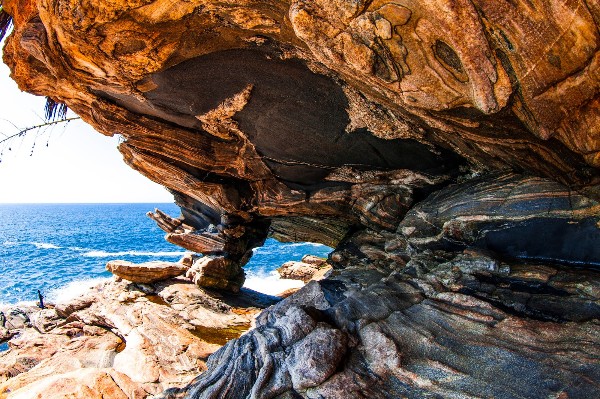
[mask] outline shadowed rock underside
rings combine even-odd
[[[597,396],[600,371],[598,313],[600,249],[600,32],[600,5],[596,0],[542,1],[389,0],[195,1],[152,0],[83,2],[72,0],[2,0],[3,11],[15,24],[4,50],[4,59],[21,88],[67,105],[103,134],[123,136],[119,149],[128,165],[172,191],[183,214],[176,219],[157,210],[149,214],[166,233],[166,240],[205,256],[192,264],[187,275],[200,285],[238,292],[244,280],[243,266],[268,236],[283,241],[314,241],[335,247],[328,261],[337,269],[329,278],[313,283],[261,315],[257,328],[211,356],[208,370],[187,387],[166,392],[164,396],[213,397],[349,397],[429,397],[584,398]]]

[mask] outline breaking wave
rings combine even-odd
[[[283,293],[283,292],[293,288],[300,288],[304,286],[303,282],[299,280],[282,279],[276,271],[269,273],[259,274],[249,273],[245,281],[244,286],[246,288],[269,295],[277,295]]]
[[[80,279],[72,281],[65,285],[50,290],[47,294],[46,299],[48,302],[59,303],[67,302],[80,296],[88,291],[93,287],[110,280],[110,278],[92,278],[90,279]]]

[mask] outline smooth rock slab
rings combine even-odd
[[[167,262],[159,261],[155,261],[138,264],[122,260],[114,260],[107,262],[106,269],[115,275],[129,281],[139,283],[150,283],[169,279],[184,274],[189,268],[180,263]]]
[[[51,375],[34,383],[9,394],[6,398],[15,399],[27,399],[34,398],[57,399],[61,398],[80,399],[141,399],[147,397],[148,393],[139,387],[126,375],[110,369],[85,368],[63,374]]]

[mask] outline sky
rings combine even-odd
[[[107,137],[95,131],[79,119],[66,125],[58,125],[44,132],[32,132],[25,138],[16,138],[5,144],[0,144],[0,203],[127,203],[134,202],[157,203],[173,202],[173,197],[166,189],[146,178],[126,165],[117,149],[118,137]],[[18,133],[18,129],[43,123],[45,98],[31,95],[20,91],[14,81],[9,77],[10,71],[6,65],[0,62],[0,141],[7,135]],[[68,117],[77,116],[69,111]]]

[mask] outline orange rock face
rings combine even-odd
[[[600,7],[592,1],[547,2],[387,1],[284,1],[190,2],[181,1],[85,2],[62,0],[27,1],[3,0],[3,9],[13,17],[14,29],[7,42],[4,58],[21,88],[66,104],[103,134],[121,134],[125,139],[120,149],[129,165],[175,192],[193,234],[213,224],[225,240],[231,233],[243,245],[230,256],[243,265],[249,248],[262,242],[268,225],[291,224],[300,232],[307,215],[320,215],[325,231],[317,240],[334,245],[350,227],[364,224],[374,210],[395,222],[413,202],[412,191],[452,179],[463,172],[510,168],[552,178],[580,190],[598,185],[600,138],[598,130],[598,60]],[[420,175],[399,188],[390,189],[391,171],[409,171]],[[181,234],[171,237],[176,243],[212,252]],[[351,179],[353,172],[375,171]],[[365,197],[374,207],[356,201]]]
[[[46,309],[16,305],[3,309],[11,320],[7,325],[16,336],[8,342],[9,350],[0,354],[0,397],[15,399],[21,398],[138,399],[147,398],[167,389],[184,386],[206,367],[205,363],[208,356],[229,340],[237,337],[248,329],[259,308],[265,306],[273,299],[254,297],[234,297],[220,295],[220,300],[188,281],[180,278],[139,285],[124,281],[107,281],[91,289],[78,298],[68,300]],[[28,316],[25,324],[11,323],[19,314]]]

